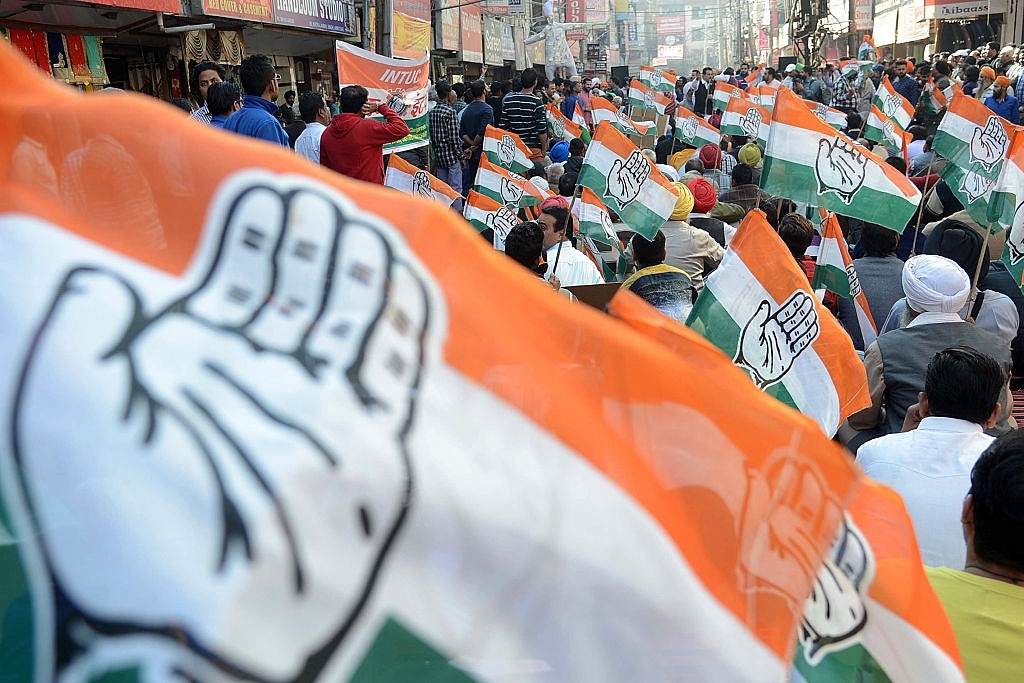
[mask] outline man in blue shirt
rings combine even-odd
[[[274,115],[278,108],[276,102],[279,90],[278,85],[279,77],[270,58],[259,53],[245,58],[242,62],[239,71],[239,78],[245,95],[242,108],[227,120],[223,129],[289,147],[288,137],[280,123]]]
[[[227,82],[220,82],[209,87],[206,97],[206,103],[210,116],[210,125],[219,128],[224,128],[229,117],[241,107],[241,90],[236,84]]]
[[[984,103],[987,107],[999,116],[1005,119],[1015,125],[1020,125],[1020,115],[1018,99],[1007,94],[1007,90],[1010,85],[1010,81],[1005,75],[1001,75],[995,78],[993,85],[993,95],[987,98]]]
[[[473,186],[481,155],[483,138],[485,134],[487,126],[493,123],[493,110],[486,102],[487,89],[484,80],[478,80],[469,84],[468,89],[472,94],[474,100],[463,110],[459,130],[460,137],[466,147],[467,161],[466,166],[463,170],[463,183],[462,188],[464,197]]]
[[[908,66],[913,70],[913,65],[906,61],[897,61],[894,66],[896,77],[892,82],[893,88],[908,101],[911,105],[916,107],[920,96],[921,87],[920,84],[912,74],[908,74]]]

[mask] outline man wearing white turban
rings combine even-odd
[[[861,443],[885,434],[901,432],[908,407],[918,402],[918,394],[924,390],[927,366],[937,352],[953,346],[969,346],[994,359],[1009,378],[1011,366],[1009,348],[997,337],[960,318],[958,312],[963,309],[971,293],[970,278],[955,261],[937,255],[919,255],[908,260],[903,268],[902,281],[912,319],[906,327],[884,333],[867,348],[864,359],[872,405],[850,417],[839,436],[854,452]],[[1009,387],[1005,387],[1000,398],[1003,411],[995,428],[996,432],[1007,431],[1010,406]]]

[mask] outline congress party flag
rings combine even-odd
[[[858,49],[858,60],[871,62],[874,63],[877,59],[877,51],[871,35],[865,35],[861,44]]]
[[[807,100],[802,100],[811,112],[821,120],[837,130],[843,130],[847,124],[847,115],[842,111],[829,107],[823,103]]]
[[[948,104],[948,94],[938,87],[933,78],[929,78],[928,82],[924,86],[920,96],[919,103],[924,111],[933,114],[937,114],[943,110]]]
[[[722,136],[719,130],[706,121],[700,116],[687,109],[679,108],[676,114],[675,138],[697,149],[707,144],[720,145]]]
[[[577,183],[592,190],[603,203],[616,212],[631,229],[650,239],[672,214],[679,193],[663,174],[629,139],[607,122],[598,125],[593,141],[587,150]]]
[[[317,168],[292,153],[195,125],[169,106],[144,96],[84,97],[54,82],[0,40],[0,68],[10,93],[0,101],[0,250],[5,255],[0,302],[0,477],[5,675],[31,681],[257,680],[367,681],[389,670],[402,680],[483,681],[533,675],[539,662],[565,680],[784,680],[804,599],[861,476],[852,461],[811,422],[758,393],[717,350],[695,345],[682,357],[614,319],[569,304],[526,269],[484,243],[444,206]],[[63,112],[60,125],[38,124],[44,107]],[[167,162],[189,182],[169,182]],[[139,120],[161,135],[138,135]]]
[[[795,683],[832,683],[836,681],[889,681],[893,683],[912,683],[925,680],[947,683],[963,683],[965,679],[954,632],[942,604],[930,584],[917,549],[912,522],[898,493],[868,479],[856,491],[831,549],[818,572],[812,597],[807,601],[800,627],[791,680]]]
[[[840,73],[844,76],[855,72],[859,73],[862,77],[869,74],[872,70],[874,65],[874,61],[863,59],[840,60],[839,65]]]
[[[586,128],[587,124],[582,108],[578,100],[575,104],[572,117],[572,121],[579,126]]]
[[[939,173],[974,220],[996,232],[1003,228],[998,219],[1002,212],[993,204],[990,208],[991,194],[1002,172],[1011,143],[1018,128],[994,113],[981,102],[959,92],[952,99],[937,129],[931,149],[949,161]]]
[[[490,162],[512,172],[523,173],[532,170],[534,165],[530,158],[530,152],[518,135],[493,126],[487,125],[482,144],[482,152]]]
[[[733,98],[738,98],[747,99],[747,93],[740,88],[732,85],[724,81],[720,81],[715,83],[713,96],[714,108],[719,111],[725,111],[729,102]]]
[[[586,127],[578,124],[565,117],[555,104],[549,103],[546,106],[546,114],[549,134],[556,138],[570,141],[577,138],[582,138],[585,142],[589,142],[591,138],[589,131]]]
[[[1008,230],[1007,239],[1002,258],[1019,286],[1024,278],[1024,134],[1018,131],[1011,144],[1003,170],[992,192],[993,213],[996,217],[996,222]]]
[[[632,106],[640,109],[657,111],[658,114],[666,114],[666,107],[670,104],[669,96],[653,89],[649,87],[639,80],[632,80],[628,92],[628,103]]]
[[[757,87],[763,78],[765,64],[760,64],[747,75],[744,79],[748,86],[748,93],[750,87]]]
[[[833,436],[846,417],[870,405],[865,371],[848,335],[816,298],[810,288],[806,275],[760,210],[750,211],[741,224],[717,270],[710,275],[690,314],[687,324],[730,357],[762,390],[787,405],[813,418],[827,435]]]
[[[871,315],[866,296],[861,287],[857,273],[835,214],[831,212],[821,224],[821,241],[811,286],[815,291],[828,290],[850,301],[854,308],[865,348],[877,338],[877,327]]]
[[[614,226],[606,207],[597,195],[589,187],[583,187],[580,197],[572,205],[572,211],[578,221],[580,235],[584,240],[586,246],[600,266],[606,282],[620,282],[624,280],[629,263],[620,240],[615,231]],[[607,262],[604,255],[605,250],[601,250],[598,244],[607,246],[615,256],[616,264],[614,270]]]
[[[489,162],[487,158],[482,156],[479,165],[473,189],[483,195],[514,209],[529,206],[535,206],[541,204],[551,193],[541,189],[519,174],[509,171]]]
[[[396,154],[391,154],[384,184],[389,187],[411,194],[418,195],[450,206],[462,196],[441,180],[406,161]]]
[[[638,80],[649,88],[655,91],[665,93],[670,93],[674,90],[675,84],[675,78],[668,75],[667,73],[650,66],[641,66]]]
[[[515,210],[471,189],[466,198],[466,202],[463,209],[463,216],[477,231],[482,233],[489,229],[492,231],[493,238],[492,242],[495,249],[504,250],[504,243],[508,232],[520,222]]]
[[[761,188],[767,192],[881,225],[901,233],[921,202],[921,193],[905,176],[814,116],[795,94],[782,90],[773,115],[771,136],[768,142],[761,179]]]
[[[772,115],[767,109],[742,98],[731,98],[723,114],[720,127],[723,134],[745,136],[756,142],[763,148],[767,145]]]
[[[894,89],[886,74],[881,80],[872,102],[864,132],[864,137],[875,142],[881,142],[891,154],[903,154],[912,137],[907,131],[914,116],[914,107]]]
[[[763,84],[754,88],[748,88],[748,96],[757,104],[765,109],[769,112],[773,110],[775,103],[777,94],[780,89],[784,87],[780,85],[775,87]]]
[[[623,134],[646,135],[656,124],[652,122],[637,122],[625,115],[619,113],[616,107],[602,97],[592,97],[592,112],[595,128],[602,122],[606,122]]]

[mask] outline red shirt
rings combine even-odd
[[[377,111],[385,117],[385,122],[365,118],[359,114],[345,113],[335,115],[321,136],[320,151],[320,163],[337,172],[363,181],[384,185],[383,145],[401,139],[409,134],[409,128],[403,119],[386,105],[380,104]]]

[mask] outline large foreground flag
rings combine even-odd
[[[983,226],[989,226],[994,232],[1000,229],[997,218],[1001,213],[996,207],[990,208],[991,193],[1002,171],[1014,134],[1020,129],[994,113],[979,101],[960,92],[953,97],[937,129],[931,148],[949,161],[939,173],[974,220]]]
[[[489,125],[485,129],[482,145],[482,152],[490,162],[512,172],[519,173],[524,173],[533,169],[534,165],[530,158],[530,151],[517,134]]]
[[[658,168],[628,139],[610,124],[603,122],[597,126],[594,138],[587,151],[577,183],[590,189],[632,229],[650,239],[672,214],[679,193]]]
[[[715,83],[713,97],[714,105],[714,109],[724,112],[731,98],[738,98],[747,99],[747,93],[742,89],[727,82],[720,81]]]
[[[444,182],[434,176],[404,160],[397,154],[392,154],[389,161],[389,165],[385,177],[384,185],[404,192],[425,197],[449,206],[462,196]]]
[[[674,90],[675,84],[675,78],[669,76],[667,73],[650,66],[641,66],[639,73],[639,81],[649,88],[659,92],[670,93]]]
[[[0,102],[0,253],[5,254],[0,303],[0,478],[5,674],[21,680],[378,680],[383,669],[405,680],[482,681],[532,676],[540,662],[563,680],[784,680],[804,599],[862,475],[817,426],[759,393],[719,351],[697,344],[682,358],[616,320],[570,304],[529,272],[486,244],[445,207],[314,167],[292,153],[192,124],[176,110],[146,96],[85,97],[47,78],[0,40],[0,68],[9,91]],[[43,108],[64,112],[59,123],[39,120]],[[161,135],[137,135],[140,120]]]
[[[912,136],[906,132],[914,116],[914,107],[901,95],[897,92],[886,75],[882,79],[872,101],[871,107],[865,127],[864,136],[869,140],[882,143],[890,153],[897,154],[903,153]]]
[[[670,103],[670,96],[656,90],[647,86],[639,80],[633,80],[631,83],[628,93],[628,103],[633,107],[646,110],[653,110],[660,114],[666,114],[666,108]]]
[[[760,184],[765,191],[841,214],[879,224],[901,233],[916,210],[922,194],[905,176],[814,116],[795,94],[781,90],[773,116],[771,136],[767,146]]]
[[[592,115],[595,127],[600,123],[606,122],[620,132],[625,134],[644,135],[649,133],[651,129],[655,127],[655,122],[642,122],[634,121],[629,117],[619,113],[615,106],[602,97],[592,97]]]
[[[709,144],[720,145],[722,137],[721,132],[702,117],[685,108],[679,108],[675,114],[676,126],[674,135],[676,139],[698,149],[704,145]]]
[[[556,105],[548,103],[546,107],[546,113],[548,125],[548,131],[553,137],[570,141],[576,138],[580,138],[589,143],[591,137],[589,131],[585,126],[580,125],[565,117]]]
[[[509,231],[520,222],[516,211],[503,204],[471,189],[466,198],[466,202],[463,209],[463,216],[477,231],[483,233],[488,230],[492,231],[493,238],[492,242],[495,249],[503,250],[505,239]]]
[[[821,230],[821,240],[813,278],[811,285],[815,291],[828,290],[850,301],[855,311],[864,349],[877,338],[877,327],[871,315],[866,296],[862,290],[856,270],[847,248],[845,239],[834,213],[830,213],[822,223]]]
[[[488,161],[486,157],[481,156],[475,182],[474,189],[481,194],[515,209],[527,206],[537,206],[552,193],[541,189],[525,178]]]
[[[718,269],[709,277],[694,306],[687,324],[727,354],[766,393],[815,419],[827,435],[832,436],[846,417],[870,405],[865,371],[848,335],[814,295],[803,270],[761,212],[755,209],[743,220]]]
[[[624,280],[629,263],[622,244],[614,230],[614,226],[606,207],[597,195],[589,187],[584,187],[579,198],[572,205],[572,211],[579,223],[579,233],[587,248],[600,266],[606,282],[620,282]],[[614,256],[615,266],[611,267],[604,255],[609,251]],[[602,250],[599,244],[609,248]]]
[[[744,98],[731,98],[723,114],[721,122],[721,132],[725,134],[745,136],[758,143],[760,147],[765,148],[768,142],[772,115],[767,109]]]
[[[791,681],[795,683],[833,683],[837,681],[889,681],[893,683],[914,683],[918,681],[961,683],[965,680],[955,636],[947,616],[924,571],[916,543],[913,525],[899,494],[868,479],[857,491],[830,551],[819,571],[812,597],[808,599],[801,622]]]

